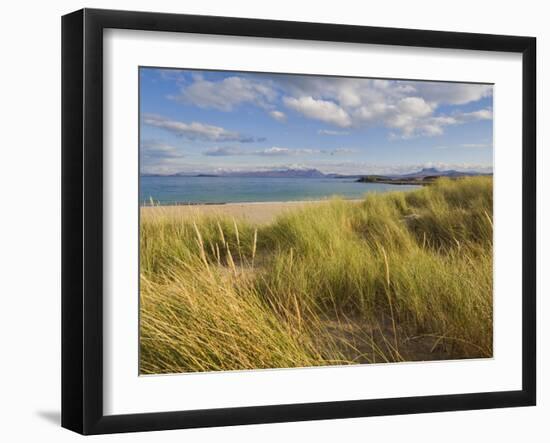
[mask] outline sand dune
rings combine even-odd
[[[254,223],[264,224],[272,222],[278,215],[282,213],[311,205],[327,203],[321,199],[320,201],[305,201],[271,202],[237,203],[216,204],[164,206],[147,206],[141,208],[141,217],[148,217],[153,215],[157,216],[161,214],[170,217],[190,217],[204,215],[223,215],[245,220]],[[347,200],[357,202],[361,200]]]

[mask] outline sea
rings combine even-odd
[[[163,205],[186,204],[211,204],[257,202],[273,202],[319,200],[327,199],[336,196],[346,199],[359,199],[368,193],[411,190],[420,187],[412,185],[398,185],[356,182],[354,178],[266,178],[250,177],[166,176],[141,176],[140,181],[140,205],[158,204]]]

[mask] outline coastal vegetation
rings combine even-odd
[[[414,173],[397,175],[368,175],[359,177],[356,181],[363,183],[376,183],[398,185],[429,185],[434,183],[441,178],[456,179],[460,179],[471,176],[488,176],[492,177],[492,173],[467,172],[454,170],[449,170],[443,171],[436,168],[422,168],[424,169]]]
[[[161,207],[142,213],[140,232],[140,373],[145,374],[293,367],[492,357],[493,347],[492,177],[481,176],[452,179],[440,178],[422,189],[366,195],[359,203],[336,198],[281,214],[271,223],[257,224],[220,215],[177,216]]]
[[[384,176],[372,175],[362,176],[355,181],[362,183],[377,183],[397,185],[427,185],[435,183],[442,176],[433,175],[429,176],[404,178],[393,178]]]

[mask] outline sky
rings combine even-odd
[[[487,172],[492,171],[493,147],[493,85],[481,84],[300,75],[154,68],[140,67],[140,168],[142,174],[209,173],[277,169],[317,169],[324,173],[361,174],[406,173],[429,167]]]

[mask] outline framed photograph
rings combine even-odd
[[[251,19],[83,9],[62,19],[62,222],[62,426],[83,434],[93,434],[535,405],[536,111],[535,38]]]

